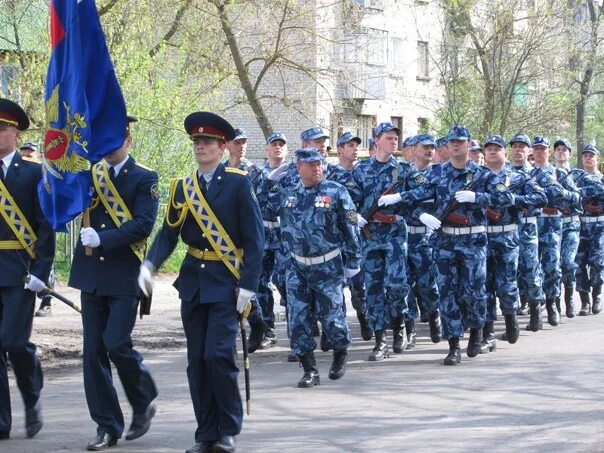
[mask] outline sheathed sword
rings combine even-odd
[[[40,292],[43,294],[48,294],[61,301],[72,308],[79,313],[81,313],[81,310],[79,306],[64,296],[51,289],[50,287],[46,286],[43,291]],[[28,275],[24,277],[24,283],[29,283],[30,276]]]
[[[246,405],[246,411],[247,415],[251,415],[251,399],[250,376],[250,370],[249,355],[247,345],[246,320],[250,313],[252,308],[252,305],[250,301],[240,317],[240,326],[244,363],[244,377],[245,383]]]

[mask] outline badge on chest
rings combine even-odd
[[[314,202],[315,207],[320,208],[330,208],[331,204],[332,201],[330,196],[326,195],[318,195],[315,199],[315,204]]]

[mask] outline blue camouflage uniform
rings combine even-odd
[[[260,276],[264,238],[261,212],[249,179],[244,172],[219,164],[211,175],[201,175],[196,170],[191,176],[174,181],[171,187],[169,208],[163,225],[148,253],[147,260],[158,269],[174,250],[180,237],[188,249],[174,284],[181,300],[181,315],[187,342],[187,376],[197,424],[195,442],[213,442],[224,436],[235,436],[241,431],[243,414],[237,379],[238,372],[233,353],[239,326],[236,304],[236,288],[256,291]],[[209,240],[201,229],[185,198],[184,189],[185,182],[197,180],[202,193],[222,226],[243,258],[239,268],[240,278],[236,278],[224,262],[217,258]],[[208,130],[207,124],[212,122],[214,129],[219,128],[225,139],[234,136],[233,128],[222,118],[207,112],[197,112],[187,116],[184,127],[192,137]]]
[[[328,340],[335,351],[348,349],[351,341],[348,326],[341,302],[343,297],[344,268],[358,268],[360,264],[360,252],[356,211],[347,190],[340,184],[324,179],[313,187],[305,188],[301,180],[296,184],[271,194],[271,207],[274,213],[278,213],[281,220],[282,241],[290,257],[289,265],[286,271],[286,283],[291,350],[295,355],[304,356],[315,350],[316,344],[313,337],[313,319],[316,312],[320,320]],[[316,159],[319,151],[314,148],[305,148],[296,151],[299,160]]]

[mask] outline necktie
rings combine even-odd
[[[0,160],[0,179],[3,183],[5,180],[4,165],[4,161]]]
[[[207,184],[205,179],[203,175],[202,174],[199,178],[199,183],[202,193],[205,195],[207,191]]]
[[[112,181],[115,181],[116,178],[115,171],[114,167],[111,166],[108,171],[109,172],[109,176]]]

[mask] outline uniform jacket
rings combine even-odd
[[[186,253],[174,285],[179,292],[180,300],[189,301],[199,292],[199,303],[232,302],[237,286],[253,291],[257,291],[261,270],[264,240],[263,224],[259,206],[252,188],[250,180],[245,173],[235,169],[226,169],[223,164],[218,164],[205,197],[216,216],[238,249],[243,249],[244,256],[239,283],[225,265],[220,261],[200,260]],[[165,221],[146,258],[158,269],[174,249],[180,236],[185,244],[192,246],[203,251],[212,249],[191,213],[187,211],[183,221],[179,226],[171,226]],[[174,200],[177,204],[186,205],[183,189],[183,180],[179,180],[175,186]],[[180,212],[170,207],[168,214],[172,223],[177,219]]]
[[[55,249],[55,235],[50,225],[46,220],[40,208],[37,188],[42,176],[41,165],[31,160],[23,158],[18,150],[13,157],[4,182],[7,189],[37,235],[37,241],[35,245],[36,259],[32,260],[25,250],[0,250],[0,286],[23,286],[23,279],[29,272],[47,283],[54,257]],[[17,239],[2,217],[0,217],[0,241],[13,241]]]
[[[70,274],[69,285],[80,290],[102,296],[138,296],[140,292],[137,281],[140,262],[129,245],[150,237],[154,225],[158,208],[158,200],[157,191],[158,177],[156,172],[137,165],[134,159],[130,156],[116,177],[113,183],[133,217],[131,221],[123,223],[118,229],[100,201],[96,204],[97,195],[93,193],[93,208],[90,212],[90,226],[99,234],[100,246],[93,249],[92,256],[86,256],[82,243],[78,240]]]

